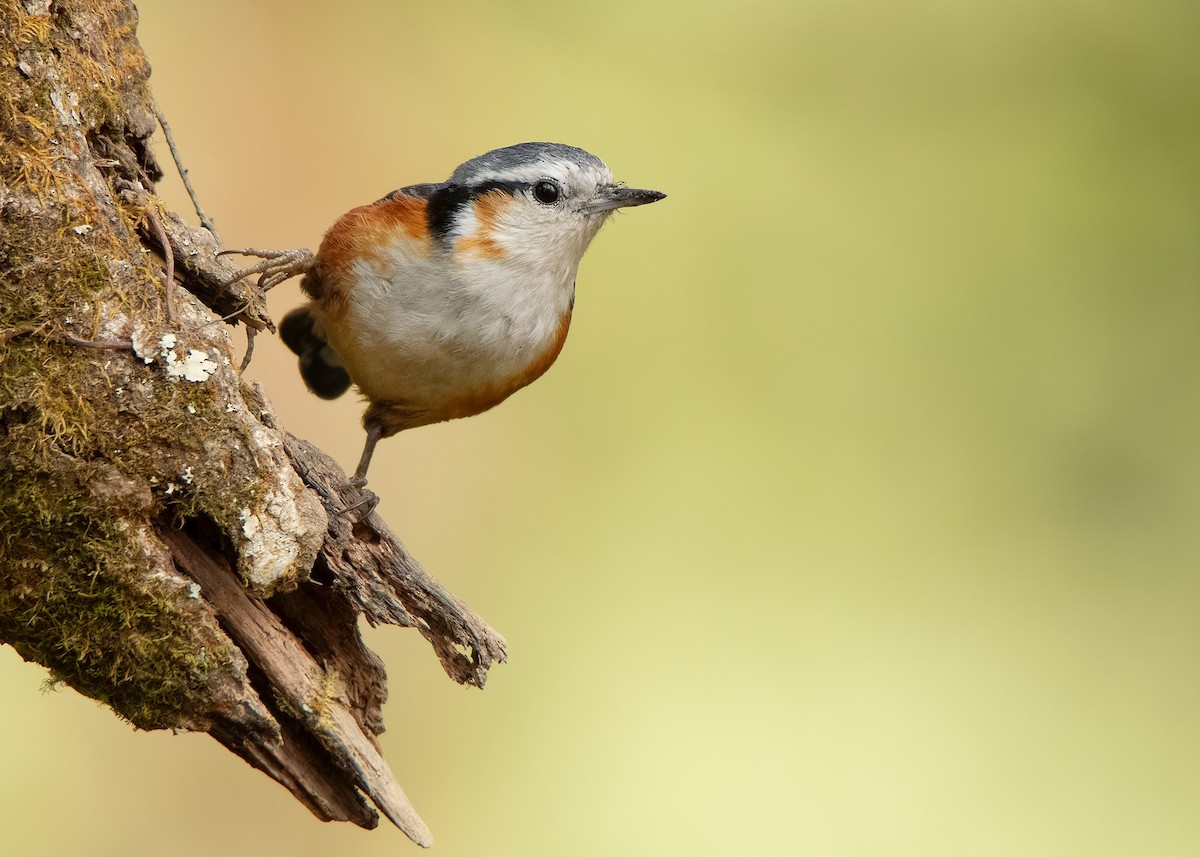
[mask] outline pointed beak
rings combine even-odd
[[[655,190],[628,188],[621,185],[610,185],[600,189],[596,196],[585,204],[584,209],[588,214],[593,214],[615,210],[621,208],[649,204],[665,198],[666,194]]]

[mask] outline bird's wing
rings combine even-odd
[[[393,191],[385,196],[379,201],[391,200],[401,196],[413,197],[423,199],[428,199],[437,191],[444,186],[444,183],[424,183],[403,187]]]

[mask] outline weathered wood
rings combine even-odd
[[[506,641],[424,571],[374,512],[359,522],[354,515],[331,513],[319,564],[327,568],[353,605],[373,624],[395,624],[417,628],[432,645],[448,675],[459,682],[483,688],[491,664],[506,660]],[[334,462],[311,444],[287,433],[286,446],[289,458],[308,486],[319,495],[328,510],[343,510],[361,498]]]
[[[278,710],[277,717],[320,741],[324,754],[314,754],[299,741],[294,728],[287,730],[289,739],[275,745],[259,745],[255,759],[272,761],[272,771],[282,769],[288,781],[303,786],[305,802],[318,807],[321,815],[334,818],[336,813],[363,809],[355,800],[358,789],[370,797],[379,809],[418,844],[431,846],[433,837],[393,778],[374,738],[355,717],[341,679],[342,660],[318,664],[303,643],[263,601],[248,594],[223,557],[179,530],[164,534],[179,567],[201,586],[201,594],[216,610],[224,628],[266,682]],[[313,764],[324,755],[334,766],[313,771]],[[356,812],[358,822],[365,823],[364,818]]]

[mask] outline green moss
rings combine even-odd
[[[138,394],[149,398],[128,414],[101,363],[89,350],[27,337],[10,345],[0,366],[0,388],[6,401],[0,412],[0,432],[9,461],[0,461],[0,593],[0,640],[12,644],[23,657],[48,666],[55,678],[109,705],[140,728],[187,727],[198,712],[209,711],[213,671],[227,671],[235,655],[223,636],[216,636],[181,583],[151,575],[144,542],[154,539],[123,522],[145,521],[145,530],[206,516],[229,526],[242,506],[253,503],[254,485],[230,493],[225,485],[212,485],[213,473],[203,445],[205,427],[217,419],[212,385],[150,381]],[[115,474],[135,489],[101,492],[106,474]],[[152,366],[139,369],[146,374],[162,370]]]
[[[87,132],[107,128],[121,136],[131,107],[149,100],[145,89],[151,68],[136,39],[137,14],[131,3],[112,0],[58,0],[48,15],[29,15],[17,0],[0,0],[0,132],[7,144],[0,148],[0,177],[8,184],[36,188],[42,201],[49,199],[64,181],[66,155],[54,135],[58,109],[74,112]],[[38,70],[42,62],[54,65],[55,75],[53,79]]]
[[[111,510],[97,508],[97,498],[74,478],[56,478],[7,468],[0,475],[0,529],[6,585],[0,588],[0,636],[25,658],[50,667],[55,678],[110,706],[137,726],[148,729],[180,726],[211,705],[213,675],[229,668],[235,653],[225,640],[200,637],[204,629],[185,583],[148,577],[140,572],[146,560],[134,535],[114,525]]]
[[[220,435],[219,414],[212,384],[163,383],[160,367],[31,335],[12,340],[0,359],[0,434],[8,461],[0,461],[0,571],[6,582],[0,589],[0,640],[11,643],[23,657],[49,667],[56,678],[109,705],[140,728],[185,727],[198,711],[207,711],[212,673],[228,669],[234,654],[223,637],[205,638],[206,626],[184,586],[149,575],[144,539],[120,521],[182,521],[202,515],[230,522],[250,497],[189,485],[184,462],[196,462],[196,478],[213,479],[203,442],[207,431]],[[19,311],[35,322],[104,286],[100,268],[86,261],[63,279],[75,288],[55,296],[51,305],[27,301]],[[111,472],[141,490],[96,494]],[[105,365],[114,359],[141,382],[119,381]]]
[[[168,380],[154,345],[166,330],[161,269],[135,239],[144,204],[85,187],[64,155],[67,135],[55,131],[64,98],[72,99],[89,140],[125,141],[125,115],[146,116],[146,62],[133,40],[137,22],[129,4],[106,0],[60,0],[49,16],[33,19],[13,0],[0,0],[0,179],[28,204],[0,210],[0,641],[12,644],[23,657],[47,665],[56,678],[106,703],[140,727],[187,727],[210,708],[214,671],[229,671],[235,654],[205,604],[192,596],[183,578],[155,571],[170,565],[152,531],[198,518],[210,521],[231,538],[237,537],[241,510],[261,508],[263,485],[231,480],[227,474],[246,471],[246,451],[255,445],[245,422],[229,419],[221,384]],[[127,339],[133,318],[152,362],[136,358],[127,348],[97,350],[67,340]],[[178,355],[193,347],[220,351],[211,328],[176,329]],[[42,64],[52,62],[58,75],[50,86]]]

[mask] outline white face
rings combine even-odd
[[[594,210],[596,200],[615,184],[611,171],[604,165],[581,164],[568,160],[540,160],[534,163],[507,168],[487,176],[482,180],[519,184],[523,187],[513,194],[510,202],[498,207],[494,223],[493,239],[509,253],[529,261],[550,255],[558,257],[558,261],[577,266],[589,244],[612,210]]]

